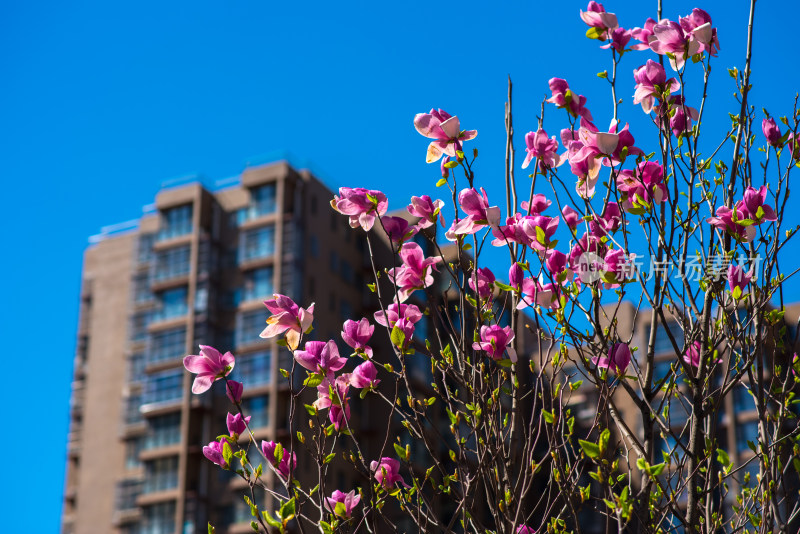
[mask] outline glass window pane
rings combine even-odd
[[[186,287],[181,287],[164,291],[158,294],[159,308],[155,313],[155,320],[160,321],[180,317],[186,315],[188,311],[187,300],[187,294],[188,292]]]
[[[245,273],[244,290],[244,300],[265,300],[273,294],[273,277],[274,271],[273,267],[267,267],[256,269]]]
[[[269,396],[259,396],[242,400],[242,411],[246,417],[250,415],[251,419],[249,424],[251,429],[254,429],[268,426],[269,422]]]
[[[249,345],[263,340],[258,335],[266,328],[266,314],[260,310],[253,311],[240,314],[238,319],[236,341],[236,346]]]
[[[147,360],[148,364],[152,364],[185,356],[185,351],[186,331],[185,327],[171,329],[152,333],[151,335],[147,352]]]
[[[274,254],[275,236],[275,227],[270,225],[245,231],[241,236],[240,241],[240,261],[252,260],[271,256]]]
[[[178,484],[178,456],[171,456],[173,457],[162,458],[145,462],[145,476],[143,488],[143,493],[150,493],[172,489],[176,488]]]
[[[190,246],[187,245],[158,252],[156,256],[154,279],[160,281],[187,275],[190,269]]]
[[[144,439],[144,449],[146,450],[174,445],[180,442],[180,413],[169,414],[148,419],[148,431]]]
[[[150,375],[145,382],[144,389],[143,404],[165,403],[174,402],[180,402],[182,395],[183,368],[178,369],[173,369]]]
[[[191,233],[192,229],[192,204],[185,205],[165,210],[162,213],[161,224],[161,228],[158,235],[160,240],[170,239]]]
[[[176,503],[172,502],[160,503],[143,507],[142,512],[142,523],[138,534],[175,534],[175,525]]]
[[[247,384],[251,386],[268,385],[271,381],[271,351],[261,351],[254,354],[238,357],[236,363],[235,371],[238,376],[246,377]]]

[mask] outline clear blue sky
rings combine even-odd
[[[3,300],[1,325],[8,361],[0,406],[7,424],[7,458],[2,467],[5,530],[24,533],[57,532],[62,500],[70,381],[75,342],[81,257],[89,236],[106,225],[138,217],[164,180],[198,171],[213,180],[238,174],[247,162],[277,150],[288,150],[333,187],[348,185],[385,189],[395,209],[404,206],[410,194],[435,194],[438,167],[424,165],[425,142],[412,127],[413,115],[437,106],[459,115],[463,128],[478,129],[479,179],[499,201],[503,174],[503,107],[508,73],[514,78],[517,148],[534,124],[550,76],[562,77],[589,99],[598,126],[605,126],[610,118],[606,93],[595,73],[609,67],[608,54],[583,36],[586,28],[577,15],[586,2],[482,1],[337,2],[175,1],[167,2],[33,1],[4,3],[0,9],[0,174],[6,213],[2,234],[6,260],[2,262]],[[786,1],[758,1],[753,99],[775,114],[788,114],[798,83],[795,18],[786,14]],[[727,124],[727,111],[736,111],[726,67],[743,66],[748,4],[741,0],[700,3],[665,0],[665,16],[674,19],[700,6],[711,14],[722,44],[711,89],[721,98],[708,106],[709,120]],[[624,27],[639,26],[656,11],[653,2],[605,2]],[[620,94],[629,105],[633,89],[631,71],[654,54],[632,53],[622,61]],[[641,125],[644,114],[631,107],[623,108],[623,119]]]

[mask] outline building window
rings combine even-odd
[[[341,266],[340,273],[344,281],[352,285],[355,283],[355,274],[352,265],[346,260],[343,257],[341,261]]]
[[[273,294],[273,267],[266,267],[246,272],[244,275],[244,300],[264,300]]]
[[[125,445],[126,449],[125,456],[125,468],[129,470],[137,469],[141,467],[139,456],[142,446],[141,438],[133,438],[126,440]]]
[[[187,275],[190,270],[190,245],[172,248],[157,253],[155,264],[155,272],[154,276],[155,280],[160,281],[179,277]]]
[[[254,311],[243,313],[239,315],[238,319],[236,341],[236,345],[239,346],[252,344],[261,341],[259,335],[266,327],[266,315],[260,310],[254,310]]]
[[[173,369],[150,375],[145,383],[144,387],[143,404],[167,403],[172,402],[181,402],[182,394],[183,368],[178,369]]]
[[[133,342],[137,342],[144,341],[147,336],[147,330],[151,316],[150,312],[146,311],[142,311],[134,314],[131,318],[130,331],[130,340]]]
[[[733,389],[734,411],[738,413],[739,412],[754,410],[755,406],[754,399],[745,385],[738,385]]]
[[[268,257],[274,255],[275,241],[275,227],[271,225],[248,230],[242,233],[240,244],[240,262]]]
[[[158,293],[157,298],[159,303],[159,307],[155,314],[155,320],[161,321],[179,317],[186,315],[188,311],[187,300],[187,296],[188,292],[186,286],[168,290]]]
[[[188,234],[192,232],[192,204],[176,207],[162,211],[161,228],[158,235],[159,240],[171,239]]]
[[[261,351],[250,355],[237,357],[236,368],[237,372],[243,376],[247,377],[247,382],[249,386],[267,385],[271,382],[271,351]]]
[[[664,330],[664,325],[660,323],[656,336],[654,348],[654,354],[660,354],[667,353],[674,354],[675,350],[669,337]],[[679,348],[683,346],[684,336],[683,332],[679,324],[674,321],[668,321],[666,325],[675,340],[675,343]]]
[[[239,211],[239,221],[240,223],[274,213],[276,210],[276,183],[271,183],[250,189],[250,203],[248,207]]]
[[[176,488],[178,484],[178,456],[174,456],[145,462],[145,477],[143,489],[143,493],[152,493]]]
[[[176,503],[174,501],[170,502],[160,503],[143,507],[142,512],[143,517],[141,527],[138,534],[175,534],[175,525]]]
[[[139,264],[149,263],[153,257],[153,244],[155,241],[155,234],[140,234],[137,247],[137,260]]]
[[[164,447],[179,443],[181,438],[180,429],[180,413],[169,414],[148,419],[148,432],[144,439],[144,449],[146,450]]]
[[[133,296],[135,304],[144,304],[153,300],[153,296],[150,290],[148,273],[142,273],[134,277],[133,282]]]
[[[137,508],[136,503],[137,498],[141,492],[142,488],[142,483],[140,480],[132,479],[126,479],[117,483],[116,492],[116,498],[115,509],[119,511],[134,510]]]
[[[657,384],[668,376],[672,375],[672,370],[671,365],[673,360],[660,360],[654,362],[653,378],[653,382]]]
[[[186,331],[185,327],[171,329],[152,333],[150,337],[150,341],[147,352],[147,364],[153,364],[173,359],[184,356],[186,351]]]
[[[140,383],[144,380],[145,374],[144,370],[145,366],[145,358],[143,353],[136,353],[131,355],[128,361],[128,383]]]
[[[758,447],[759,436],[758,425],[758,421],[749,421],[747,422],[739,422],[736,426],[736,434],[737,452],[741,454],[749,450],[751,450],[748,444],[748,440]]]
[[[269,397],[265,395],[266,396],[261,396],[244,399],[242,402],[242,412],[251,417],[249,425],[251,429],[267,427],[269,423]]]
[[[143,420],[140,408],[142,399],[141,395],[137,393],[138,394],[132,394],[125,398],[125,423],[129,425],[137,424]]]

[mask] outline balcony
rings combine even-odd
[[[276,197],[276,184],[272,183],[252,188],[250,192],[251,196],[250,205],[238,211],[238,223],[240,224],[269,215],[274,214],[277,208]]]
[[[192,233],[193,227],[192,219],[193,215],[192,204],[176,207],[162,211],[161,226],[157,235],[157,241],[161,242],[178,238]]]

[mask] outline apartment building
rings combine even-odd
[[[160,190],[152,207],[136,222],[98,235],[84,254],[77,350],[75,359],[62,533],[164,534],[206,532],[209,520],[222,533],[250,532],[250,510],[241,497],[244,482],[211,464],[202,456],[202,446],[224,432],[225,414],[230,407],[219,382],[203,396],[191,395],[192,376],[183,369],[182,357],[196,352],[200,343],[235,352],[234,376],[245,381],[244,407],[258,439],[288,440],[289,385],[277,370],[289,367],[290,354],[272,341],[258,338],[268,314],[261,301],[275,292],[285,293],[304,306],[316,301],[314,339],[338,339],[344,319],[371,316],[378,306],[365,281],[369,264],[363,232],[350,230],[347,220],[327,205],[334,194],[307,171],[297,171],[285,162],[247,168],[233,185],[212,191],[195,182]],[[279,488],[269,469],[264,469],[267,483]],[[368,419],[356,409],[355,418]],[[296,476],[305,476],[301,465]]]

